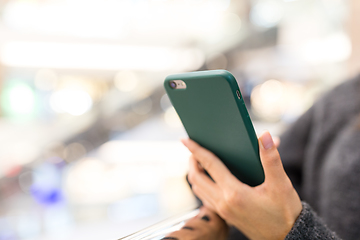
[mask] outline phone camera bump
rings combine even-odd
[[[186,83],[182,80],[171,80],[170,82],[169,80],[169,84],[172,89],[186,89]]]
[[[169,83],[171,88],[175,89],[177,85],[175,81],[170,81],[170,83]]]

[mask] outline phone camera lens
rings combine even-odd
[[[174,89],[175,89],[177,85],[174,81],[170,81],[170,87]]]

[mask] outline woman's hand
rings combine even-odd
[[[189,173],[188,178],[194,192],[202,201],[205,206],[214,211],[228,223],[235,226],[251,239],[284,239],[291,229],[302,209],[302,205],[298,195],[292,185],[283,168],[279,154],[270,134],[266,131],[259,139],[260,155],[261,161],[264,169],[265,177],[264,183],[255,187],[251,187],[239,181],[214,154],[199,145],[190,139],[182,140],[183,143],[191,152]],[[214,181],[213,181],[204,173],[204,169],[210,174]]]
[[[179,230],[169,234],[163,239],[182,240],[225,240],[227,236],[228,231],[228,227],[224,220],[221,219],[217,214],[206,208],[202,207],[199,214],[195,217],[187,221],[185,225]]]

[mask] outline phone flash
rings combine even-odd
[[[173,80],[169,82],[170,87],[174,89],[186,89],[186,83],[184,81],[180,80]]]

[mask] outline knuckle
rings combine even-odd
[[[193,190],[194,194],[198,196],[199,191],[199,187],[197,185],[193,185],[192,188],[192,192]]]
[[[201,148],[197,146],[192,149],[192,154],[195,155],[200,155],[201,153]]]
[[[219,214],[225,219],[227,219],[231,218],[232,214],[234,207],[241,207],[242,203],[242,199],[238,192],[234,191],[230,191],[225,193],[224,194],[223,200],[219,201],[218,210]]]
[[[188,181],[192,184],[196,183],[195,182],[195,175],[191,172],[189,172],[188,177]]]
[[[236,191],[229,191],[224,194],[224,198],[225,200],[229,206],[238,206],[241,202],[241,197],[240,197],[238,192]]]
[[[207,201],[208,200],[202,199],[203,206],[209,209],[214,211],[215,210],[214,206]]]
[[[221,217],[225,219],[229,218],[231,214],[231,209],[227,202],[228,201],[223,200],[221,201],[219,201],[218,208],[218,212]]]
[[[214,166],[214,162],[212,161],[211,160],[211,159],[207,157],[207,159],[206,157],[204,162],[203,160],[202,166],[204,169],[212,171],[210,170],[212,170]]]
[[[268,164],[271,165],[279,165],[281,162],[279,153],[277,151],[273,151],[267,155],[266,158]]]

